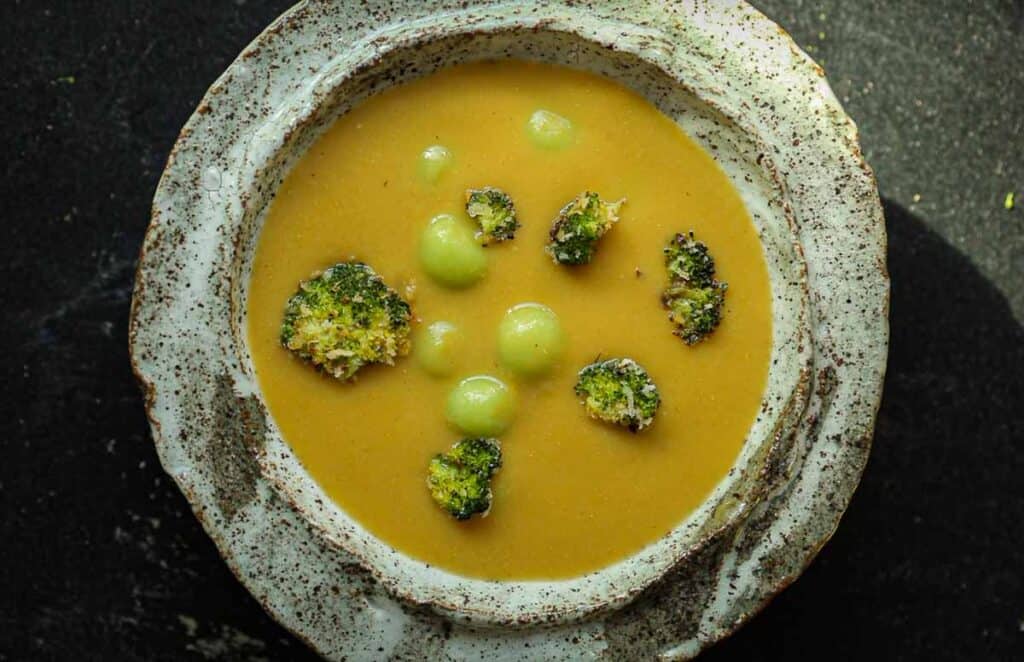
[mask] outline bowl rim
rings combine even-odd
[[[197,514],[228,560],[229,564],[247,586],[251,586],[256,580],[245,576],[241,564],[236,566],[237,561],[233,562],[233,555],[229,550],[232,545],[223,536],[224,523],[209,518],[205,508],[200,504],[202,497],[198,496],[194,485],[178,471],[180,466],[165,448],[169,442],[163,437],[162,422],[166,421],[165,413],[158,410],[156,404],[157,397],[156,382],[147,372],[147,365],[153,358],[145,356],[147,350],[143,348],[142,338],[146,332],[146,321],[140,315],[140,311],[145,305],[148,296],[145,269],[151,263],[147,258],[147,250],[163,239],[161,228],[165,223],[162,217],[167,210],[155,200],[154,205],[153,221],[147,235],[140,260],[132,306],[130,336],[133,368],[146,393],[147,412],[150,418],[158,448],[161,452],[161,460],[189,498]],[[158,197],[165,188],[173,185],[172,180],[182,174],[173,170],[173,164],[183,150],[183,145],[192,138],[197,125],[205,120],[211,106],[216,103],[218,88],[226,84],[229,73],[233,71],[237,74],[240,69],[251,65],[249,61],[254,57],[259,57],[258,53],[261,47],[268,40],[286,30],[299,29],[301,15],[310,10],[306,3],[302,3],[283,15],[253,42],[211,89],[195,114],[186,125],[172,154],[158,190]],[[834,105],[840,122],[839,131],[847,133],[848,141],[843,147],[855,156],[853,166],[866,175],[868,184],[875,197],[877,208],[877,214],[867,214],[874,223],[876,233],[880,228],[880,206],[877,202],[877,192],[874,188],[873,175],[864,163],[856,143],[856,130],[851,121],[845,117],[827,86],[822,77],[820,91],[825,105]],[[883,309],[887,312],[887,298],[888,294],[887,275],[884,268],[884,229],[875,236],[882,251],[880,276],[884,286],[884,296]],[[606,607],[616,606],[632,597],[651,582],[647,582],[617,600],[611,601],[601,606]],[[820,76],[820,68],[815,71],[816,66],[797,48],[793,53],[797,60],[805,60],[804,64],[810,64],[812,71]],[[268,610],[287,625],[295,618],[284,618],[280,607],[268,605]],[[450,618],[457,618],[466,614],[458,606],[448,609],[440,605]],[[874,373],[877,379],[877,393],[880,398],[880,389],[881,377],[884,373],[884,351],[882,351],[883,361]],[[816,548],[812,549],[802,567],[806,565],[832,532],[827,531],[825,536],[821,537]],[[877,396],[872,407],[868,407],[871,412],[872,421],[868,421],[867,430],[868,445],[870,441],[870,429],[878,402]],[[790,50],[795,48],[788,36],[779,31],[780,39]],[[774,27],[766,18],[747,7],[745,15],[757,17]],[[488,5],[471,8],[469,11],[485,12],[501,5]],[[493,619],[487,614],[483,614],[483,621],[511,624],[507,619]],[[879,328],[874,331],[881,334],[883,345],[886,337],[887,328]],[[266,469],[266,455],[257,453],[262,468]],[[831,525],[831,531],[835,528],[842,511],[840,508]],[[775,583],[779,591],[782,585],[796,577],[792,573],[785,581]],[[855,480],[851,485],[847,485],[849,493],[845,496],[846,502],[856,485]],[[290,627],[302,636],[304,629],[299,627]],[[415,602],[433,602],[418,600],[414,596],[407,596]],[[705,642],[712,640],[710,636],[704,636],[700,641]],[[240,386],[243,391],[250,387],[234,384],[235,390]],[[544,619],[529,619],[528,623],[534,623]],[[318,648],[316,640],[312,639],[310,643]],[[430,4],[444,5],[452,3],[439,2]],[[864,448],[863,458],[866,462],[867,453]],[[555,3],[554,6],[561,7],[563,3]],[[870,209],[870,200],[867,211],[875,211]],[[709,536],[708,543],[715,536]],[[641,53],[639,55],[642,59],[646,56]],[[764,599],[757,604],[763,605]],[[859,468],[863,470],[863,462]],[[595,3],[601,5],[607,3]]]

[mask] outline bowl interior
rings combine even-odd
[[[786,461],[791,430],[804,407],[810,360],[806,269],[780,183],[765,159],[756,127],[742,127],[699,96],[684,78],[670,76],[657,64],[670,50],[654,36],[637,33],[608,43],[605,24],[582,21],[572,32],[554,25],[529,30],[511,24],[480,31],[409,24],[388,35],[387,41],[356,44],[340,58],[326,62],[279,104],[278,111],[242,134],[233,149],[243,150],[243,167],[234,173],[240,194],[234,210],[230,287],[232,352],[239,366],[239,381],[246,381],[260,406],[253,408],[265,438],[256,450],[259,470],[284,500],[291,504],[323,539],[355,558],[393,593],[406,600],[430,606],[447,615],[487,624],[528,624],[577,618],[624,603],[745,516],[767,491],[766,467]],[[262,225],[276,190],[292,166],[337,117],[381,90],[451,65],[474,60],[511,57],[566,65],[607,76],[642,94],[707,150],[738,189],[760,236],[771,280],[773,327],[771,366],[761,408],[734,466],[702,506],[669,534],[634,555],[600,571],[573,579],[553,581],[490,582],[458,576],[405,556],[373,536],[329,499],[297,460],[262,402],[247,344],[246,301],[251,265]]]

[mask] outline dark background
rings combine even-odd
[[[0,660],[312,659],[313,655],[269,618],[233,577],[158,464],[128,362],[126,326],[135,259],[148,221],[149,201],[176,134],[209,85],[252,38],[291,3],[287,0],[0,0],[0,225],[0,303],[7,322],[0,327]],[[1024,660],[1024,144],[1024,3],[1011,1],[763,0],[755,3],[788,29],[825,67],[837,95],[861,127],[865,151],[878,176],[890,238],[889,261],[893,282],[891,355],[872,459],[842,526],[806,574],[738,634],[710,651],[708,660]],[[1002,208],[1008,191],[1018,192],[1018,209]]]

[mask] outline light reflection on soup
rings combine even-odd
[[[372,533],[407,555],[466,576],[496,579],[566,578],[597,570],[637,551],[670,531],[698,507],[734,463],[761,402],[770,350],[771,300],[762,247],[739,196],[712,159],[646,100],[608,79],[568,69],[506,60],[455,67],[373,97],[343,117],[309,150],[281,187],[260,236],[248,299],[249,342],[262,393],[286,440],[328,495]],[[419,325],[444,320],[461,328],[463,344],[451,376],[433,378],[410,356],[393,366],[364,369],[354,383],[339,383],[316,372],[280,346],[278,336],[285,301],[310,273],[352,257],[368,262],[399,292],[411,280],[416,286],[413,307]],[[505,464],[494,480],[494,505],[488,517],[455,522],[432,502],[424,482],[428,460],[460,438],[444,419],[447,394],[460,379],[473,374],[493,374],[514,387],[519,415],[501,438]],[[463,290],[445,289],[420,271],[417,241],[430,218],[441,213],[462,214],[466,188],[498,186],[513,195],[522,225],[513,241],[487,246],[488,273],[478,284]],[[729,283],[723,323],[708,341],[689,348],[675,336],[658,299],[665,280],[661,248],[673,233],[692,229],[710,248],[718,264],[718,278]],[[632,357],[649,370],[664,400],[652,427],[637,435],[588,419],[572,392],[577,370],[598,357]],[[497,360],[497,328],[507,309],[521,302],[541,302],[557,312],[568,340],[563,359],[548,377],[527,382],[503,370]],[[551,222],[564,203],[588,188],[609,199],[627,198],[620,221],[602,241],[592,265],[573,268],[555,265],[544,250]],[[547,109],[573,121],[573,143],[566,147],[540,147],[529,139],[527,123],[537,109]],[[429,184],[418,157],[430,145],[442,145],[451,151],[451,164]]]

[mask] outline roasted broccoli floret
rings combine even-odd
[[[466,191],[466,213],[480,226],[479,237],[485,245],[491,241],[498,242],[513,239],[519,226],[516,216],[514,204],[511,197],[501,189],[490,187],[485,187],[481,189],[471,189]]]
[[[546,246],[547,251],[557,263],[569,265],[587,264],[592,260],[598,242],[619,219],[618,214],[620,208],[625,201],[609,202],[602,200],[598,194],[593,192],[584,192],[568,204],[561,210],[550,231],[550,243]]]
[[[594,363],[585,367],[579,372],[575,390],[589,416],[627,428],[636,433],[650,425],[660,404],[660,395],[656,386],[644,368],[630,358],[617,358]]]
[[[430,462],[428,469],[427,485],[433,499],[446,511],[458,520],[465,520],[478,513],[485,517],[492,503],[491,479],[501,466],[502,461],[500,445],[497,440],[485,438],[468,438],[458,442],[446,453],[436,455]]]
[[[706,287],[695,287],[687,285],[670,286],[663,294],[663,301],[669,312],[669,318],[676,327],[673,333],[681,338],[689,345],[698,343],[715,330],[720,322],[727,284],[714,281]]]
[[[690,345],[700,342],[716,329],[721,320],[727,284],[715,280],[715,263],[705,244],[694,239],[691,232],[686,234],[676,234],[664,250],[669,283],[662,296],[663,305],[669,310],[669,318],[675,326],[673,333]]]
[[[447,455],[453,461],[472,471],[482,475],[489,479],[501,467],[502,461],[500,446],[496,440],[487,438],[473,438],[461,440],[454,445]]]
[[[691,232],[686,234],[680,233],[675,235],[664,250],[666,258],[666,265],[671,282],[684,282],[697,287],[708,287],[712,282],[715,271],[715,264],[705,244],[694,239],[694,234]]]
[[[304,360],[339,380],[349,380],[362,366],[373,363],[393,364],[396,357],[407,355],[410,348],[410,306],[367,265],[356,262],[338,263],[301,284],[298,290],[287,302],[280,337],[282,345]]]

